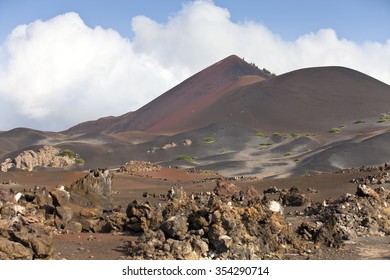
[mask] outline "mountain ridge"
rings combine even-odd
[[[256,67],[233,55],[213,64],[174,87],[134,112],[129,112],[117,117],[103,117],[95,121],[84,122],[58,133],[19,128],[6,132],[0,132],[0,158],[5,158],[29,149],[37,149],[43,145],[51,145],[64,149],[71,149],[78,153],[85,161],[83,168],[108,167],[119,166],[130,159],[156,162],[168,166],[192,167],[215,170],[230,175],[286,176],[311,170],[318,171],[355,167],[366,164],[382,164],[388,153],[387,143],[390,117],[390,86],[360,72],[348,68],[336,66],[314,67],[300,69],[277,76],[269,76]],[[179,155],[189,155],[195,160],[190,163],[179,160]],[[203,139],[213,139],[210,144]],[[350,160],[339,160],[344,157]]]

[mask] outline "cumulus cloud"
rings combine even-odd
[[[166,69],[161,67],[160,63],[149,56],[141,53],[135,53],[131,42],[112,30],[108,30],[97,27],[93,29],[87,27],[79,16],[74,13],[68,13],[54,18],[45,22],[39,21],[26,25],[21,25],[14,29],[1,48],[0,63],[0,97],[1,101],[0,124],[1,129],[22,125],[31,125],[41,129],[50,129],[59,130],[82,121],[109,115],[118,115],[137,108],[171,86],[180,81]]]
[[[121,37],[116,31],[99,27],[89,28],[76,13],[63,14],[47,21],[39,21],[16,27],[0,48],[0,129],[9,129],[16,126],[28,126],[41,129],[61,130],[79,122],[109,115],[118,115],[138,108],[189,76],[215,62],[231,54],[237,54],[247,60],[278,74],[305,67],[329,65],[341,65],[361,71],[390,84],[390,38],[386,43],[368,42],[361,44],[339,38],[333,29],[323,29],[311,34],[304,34],[295,41],[287,41],[275,34],[264,25],[256,22],[232,22],[229,11],[214,4],[210,1],[196,1],[183,6],[182,10],[162,24],[144,16],[137,16],[131,20],[135,38],[129,39]]]

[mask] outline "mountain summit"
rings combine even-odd
[[[264,80],[270,78],[264,72],[235,55],[232,55],[210,66],[187,79],[175,87],[161,95],[132,114],[128,114],[115,118],[111,118],[102,125],[102,121],[86,122],[71,128],[66,132],[75,133],[98,132],[105,131],[111,133],[115,133],[129,131],[145,131],[159,133],[173,133],[196,128],[204,123],[191,123],[191,119],[199,114],[204,110],[230,94],[234,90],[240,87]]]
[[[138,110],[128,119],[120,122],[112,126],[109,130],[111,132],[118,132],[135,130],[162,133],[169,133],[192,129],[201,124],[191,123],[191,119],[216,102],[227,95],[232,89],[255,82],[261,81],[268,78],[262,71],[234,55],[232,55],[194,75]]]

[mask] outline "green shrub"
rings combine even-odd
[[[300,136],[296,133],[290,133],[290,136],[294,138],[298,138]]]
[[[75,161],[75,163],[79,165],[83,165],[85,162],[83,159],[79,158],[78,157]]]
[[[280,133],[276,132],[274,134],[273,132],[273,137],[280,137],[281,136]]]
[[[216,141],[215,138],[211,137],[206,137],[202,139],[202,141],[208,143],[212,143]]]
[[[264,133],[258,132],[257,131],[256,136],[262,138],[266,138],[267,137]]]
[[[73,150],[69,149],[65,149],[61,151],[58,155],[64,157],[64,156],[68,156],[71,160],[72,159],[76,157],[76,153]]]
[[[287,152],[283,155],[286,157],[291,156],[293,154],[291,152]]]
[[[363,124],[366,122],[363,120],[358,120],[353,123],[354,124]]]
[[[260,143],[260,146],[270,146],[274,144],[273,142],[267,142],[263,143]]]
[[[341,131],[341,129],[339,128],[333,128],[328,132],[333,133],[340,133]]]
[[[388,121],[390,117],[390,115],[385,113],[381,113],[380,118],[377,122],[378,123],[384,123]]]
[[[195,159],[190,156],[186,155],[180,155],[175,159],[177,160],[181,160],[193,163],[194,161],[195,163]]]

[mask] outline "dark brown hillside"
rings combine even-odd
[[[65,131],[64,132],[64,133],[69,134],[78,134],[95,133],[99,133],[104,132],[107,128],[120,121],[123,119],[127,119],[131,116],[132,112],[130,112],[118,117],[111,116],[99,118],[98,120],[88,121],[78,124],[72,127]]]
[[[16,128],[9,131],[1,132],[0,135],[0,160],[4,154],[17,150],[22,149],[28,146],[35,145],[41,141],[45,141],[52,138],[59,139],[64,138],[64,135],[60,134],[60,133],[39,131],[27,128]]]
[[[256,83],[239,89],[219,102],[207,108],[192,118],[188,124],[189,128],[195,123],[205,125],[218,122],[235,122],[253,128],[272,131],[299,131],[326,132],[333,127],[337,127],[346,123],[350,124],[358,120],[369,120],[374,124],[379,118],[380,114],[390,112],[390,86],[359,72],[344,67],[319,67],[299,70],[288,73],[260,83]]]

